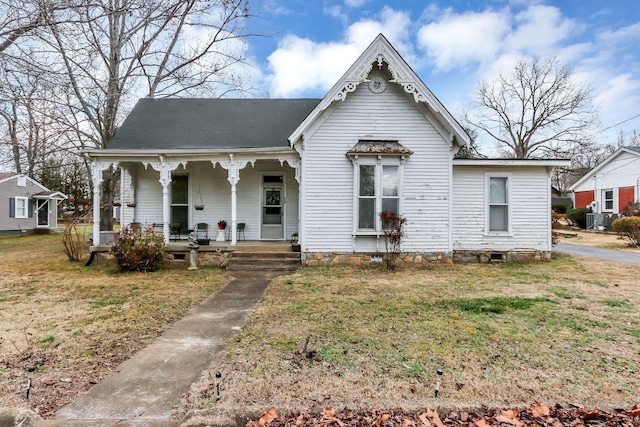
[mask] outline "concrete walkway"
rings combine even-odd
[[[582,256],[605,260],[618,262],[635,265],[640,265],[640,253],[629,252],[618,250],[612,250],[579,245],[568,244],[564,243],[559,243],[554,246],[553,251],[566,254]]]
[[[170,426],[170,414],[188,388],[211,364],[217,354],[245,323],[251,311],[262,298],[269,283],[278,273],[234,273],[236,278],[217,293],[209,298],[155,341],[118,367],[117,371],[79,397],[71,404],[58,411],[53,418],[37,422],[38,426]]]

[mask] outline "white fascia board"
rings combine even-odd
[[[453,166],[507,166],[530,167],[567,167],[571,165],[571,160],[567,159],[538,159],[534,160],[530,159],[453,159]]]
[[[222,155],[227,156],[230,154],[238,155],[247,154],[262,154],[265,156],[296,154],[295,150],[289,148],[277,147],[272,148],[255,148],[233,149],[192,149],[188,150],[180,149],[168,149],[164,150],[154,149],[125,149],[121,150],[107,149],[97,149],[83,150],[80,152],[91,157],[102,157],[106,158],[111,157],[155,157],[159,156],[172,157],[201,157],[209,155]]]

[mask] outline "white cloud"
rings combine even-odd
[[[571,20],[562,17],[561,11],[555,7],[540,5],[529,7],[515,16],[515,28],[513,32],[508,35],[504,49],[510,51],[520,52],[530,54],[536,56],[549,56],[553,54],[558,45],[570,35],[577,25]]]
[[[291,35],[286,36],[279,44],[277,49],[268,58],[271,75],[269,79],[270,95],[274,97],[287,97],[298,96],[311,90],[319,90],[326,91],[346,72],[348,68],[375,38],[378,34],[383,33],[398,50],[407,55],[411,55],[412,50],[408,41],[410,19],[407,14],[395,11],[389,8],[383,8],[377,20],[369,19],[358,21],[347,28],[343,40],[332,42],[321,43]]]
[[[543,57],[556,54],[559,46],[579,27],[574,21],[564,18],[558,8],[542,5],[532,5],[516,14],[509,8],[476,12],[454,13],[449,9],[438,14],[440,18],[423,26],[418,33],[418,45],[425,50],[438,71],[447,71],[457,67],[463,67],[478,63],[480,70],[501,70],[495,63],[513,64],[510,58],[514,56],[536,56]],[[433,9],[429,15],[433,16]]]
[[[625,73],[613,77],[608,80],[603,90],[601,90],[595,98],[596,105],[606,108],[610,108],[614,107],[621,110],[631,108],[633,112],[638,113],[637,106],[640,102],[640,95],[637,93],[640,88],[640,79],[636,78],[630,73]]]
[[[285,37],[277,50],[270,55],[268,59],[272,73],[270,84],[270,95],[274,97],[291,97],[309,90],[329,88],[336,82],[361,52],[355,44],[331,43],[316,43],[310,40],[291,35]]]
[[[509,28],[509,16],[506,11],[470,12],[456,15],[449,10],[439,21],[430,23],[422,27],[418,33],[418,45],[426,50],[428,54],[433,60],[437,68],[445,71],[453,68],[467,65],[472,62],[483,62],[494,58],[501,47],[501,42]]]
[[[367,3],[370,0],[345,0],[345,4],[349,7],[355,8],[360,7]]]

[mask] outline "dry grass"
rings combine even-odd
[[[63,253],[62,236],[53,236],[32,236],[0,239],[0,373],[0,407],[31,408],[43,415],[47,415],[72,399],[74,395],[98,382],[121,362],[143,347],[185,314],[188,309],[202,301],[221,287],[228,279],[218,269],[182,270],[164,270],[149,274],[140,273],[123,275],[108,267],[83,267],[81,263],[71,263]],[[25,389],[28,375],[33,377],[33,387],[29,401],[25,400]],[[36,370],[28,374],[28,368]]]
[[[620,250],[632,252],[640,252],[640,248],[630,246],[630,241],[625,238],[620,238],[617,233],[609,232],[601,232],[578,230],[572,230],[560,235],[559,242],[563,243],[602,248],[607,249]]]
[[[377,270],[344,267],[303,269],[294,275],[276,279],[248,325],[214,368],[223,374],[222,400],[216,402],[213,370],[196,383],[183,406],[201,414],[194,422],[227,420],[235,414],[258,414],[274,405],[281,414],[293,409],[314,411],[326,407],[370,408],[522,405],[537,400],[550,403],[560,402],[623,407],[637,403],[640,386],[640,268],[605,262],[584,262],[560,255],[547,263],[436,266],[392,274]],[[444,368],[440,398],[433,399],[436,369]]]

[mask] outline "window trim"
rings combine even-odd
[[[29,218],[29,201],[28,197],[17,196],[13,199],[15,199],[14,206],[14,217],[18,219],[24,219]],[[18,215],[18,201],[23,199],[24,203],[24,216],[22,215]]]
[[[352,156],[353,166],[354,185],[353,192],[353,235],[372,235],[376,236],[383,233],[382,224],[379,217],[382,207],[382,198],[393,198],[390,196],[383,196],[383,166],[396,166],[398,183],[397,196],[392,197],[398,199],[398,214],[402,214],[403,172],[405,157],[402,155],[363,155],[361,154]],[[360,208],[360,166],[375,166],[374,175],[375,183],[374,210],[374,228],[360,228],[359,224]]]
[[[615,202],[615,192],[613,188],[610,188],[606,189],[602,189],[602,194],[601,192],[602,200],[602,207],[601,211],[604,212],[614,212]],[[609,199],[606,198],[606,194],[607,192],[611,192],[611,198]],[[607,209],[607,201],[611,201],[611,207]]]
[[[487,172],[485,175],[485,235],[490,236],[512,236],[512,231],[513,216],[512,213],[512,174],[509,172]],[[506,178],[506,189],[507,195],[506,199],[507,211],[507,230],[491,230],[490,227],[491,226],[490,209],[492,205],[490,199],[490,184],[491,178]]]

